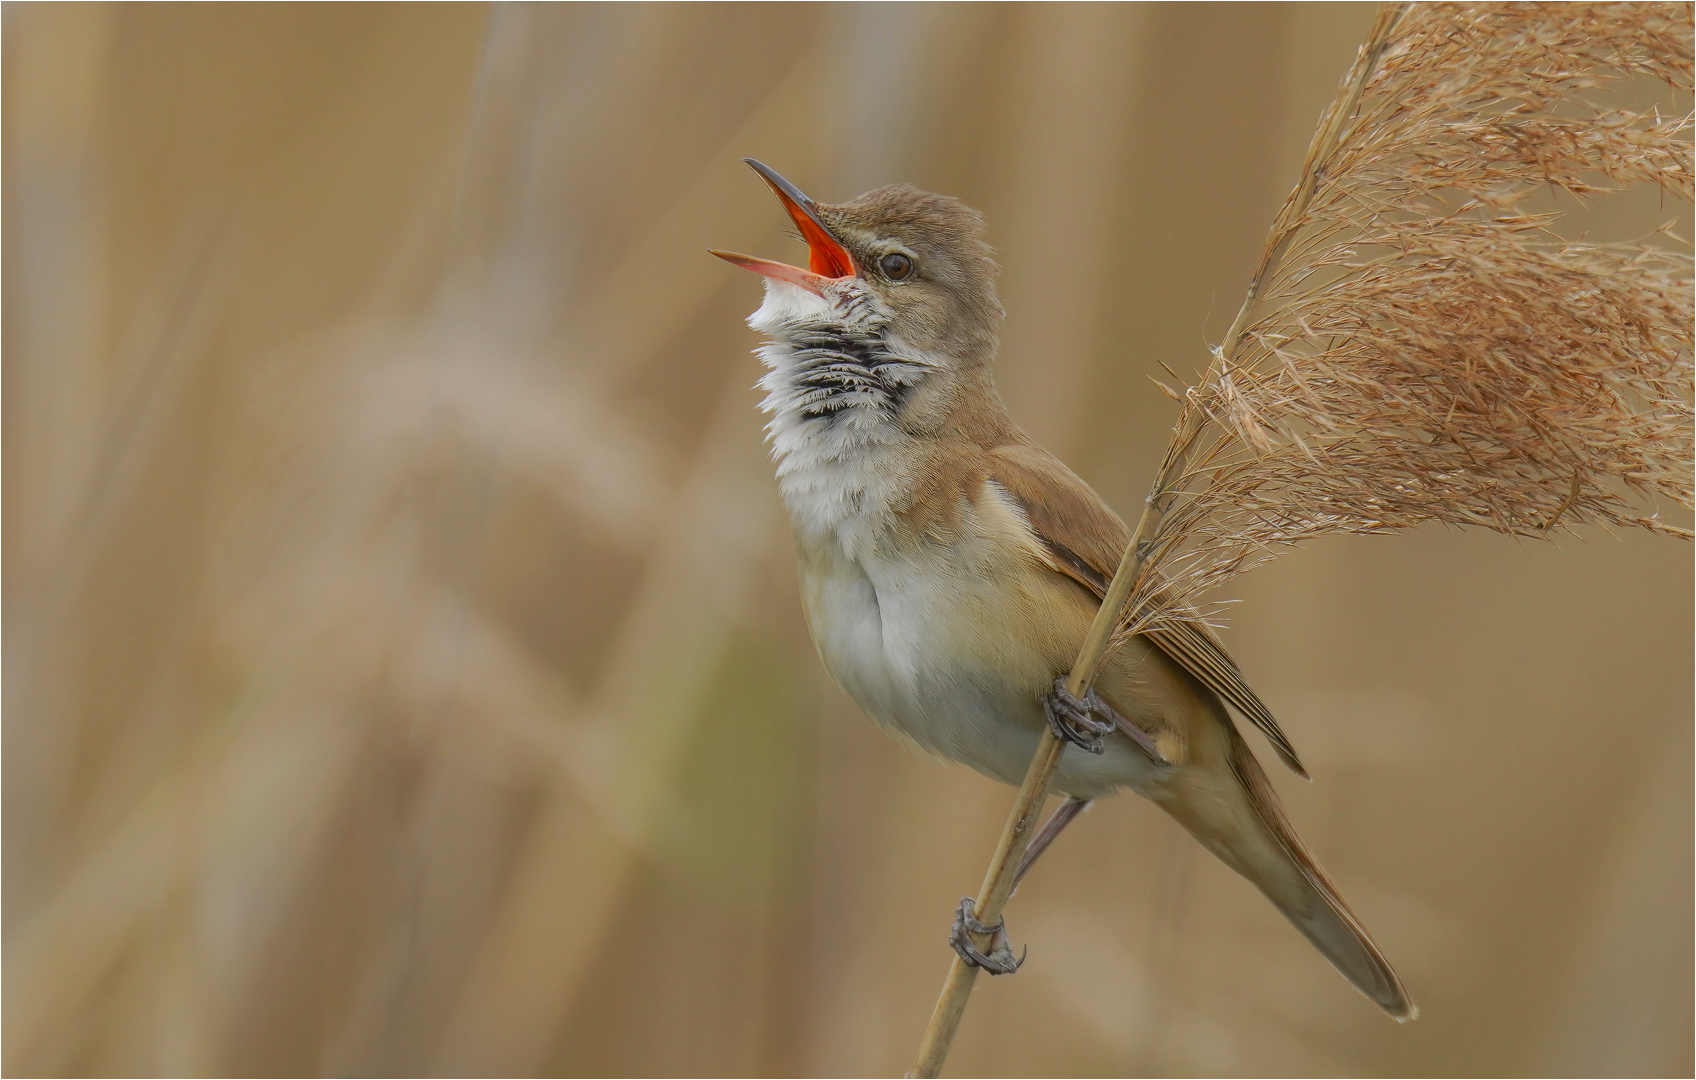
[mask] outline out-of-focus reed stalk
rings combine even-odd
[[[1690,8],[1677,4],[1384,5],[1313,138],[1299,180],[1275,220],[1243,303],[1200,384],[1172,397],[1184,405],[1138,524],[1067,683],[1081,697],[1110,648],[1168,618],[1195,618],[1191,601],[1284,548],[1321,534],[1390,532],[1433,520],[1540,538],[1583,521],[1640,527],[1689,539],[1690,532],[1635,509],[1625,493],[1691,505],[1691,321],[1688,263],[1645,244],[1627,248],[1564,243],[1547,230],[1554,216],[1517,213],[1515,206],[1544,186],[1587,197],[1636,180],[1691,195],[1690,119],[1599,108],[1583,96],[1611,79],[1643,74],[1687,90],[1691,84]],[[1064,745],[1045,730],[978,894],[978,921],[997,928]],[[975,982],[976,968],[955,957],[910,1075],[938,1077]]]

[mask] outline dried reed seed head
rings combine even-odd
[[[1551,232],[1554,216],[1519,213],[1522,200],[1550,187],[1590,197],[1638,182],[1689,195],[1692,182],[1691,119],[1595,104],[1590,98],[1628,77],[1649,76],[1682,91],[1691,87],[1691,10],[1675,4],[1419,4],[1395,22],[1343,125],[1334,145],[1319,145],[1267,246],[1268,255],[1234,337],[1218,350],[1202,384],[1190,389],[1152,503],[1161,514],[1121,637],[1297,542],[1336,532],[1381,533],[1435,521],[1537,538],[1585,522],[1689,535],[1641,504],[1663,498],[1691,507],[1692,319],[1690,259],[1652,244],[1602,246],[1570,243]],[[1334,110],[1351,101],[1346,81]]]

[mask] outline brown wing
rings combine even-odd
[[[1029,441],[1004,445],[991,452],[991,475],[1020,505],[1051,558],[1053,568],[1078,582],[1101,599],[1130,539],[1130,531],[1093,490],[1051,454]],[[1304,778],[1308,775],[1290,741],[1209,627],[1198,618],[1168,623],[1142,634],[1199,681],[1251,721],[1267,737],[1286,765]]]

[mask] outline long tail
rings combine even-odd
[[[1161,804],[1205,846],[1258,887],[1290,921],[1359,990],[1398,1022],[1412,1019],[1418,1012],[1394,970],[1292,828],[1269,781],[1251,751],[1221,711],[1219,718],[1229,741],[1221,747],[1225,761],[1192,761],[1184,777]]]
[[[1242,787],[1255,814],[1300,876],[1296,895],[1276,895],[1289,889],[1270,887],[1274,883],[1255,880],[1265,894],[1351,983],[1394,1019],[1404,1022],[1417,1016],[1417,1009],[1395,971],[1291,826],[1272,787],[1251,751],[1231,725],[1230,769]]]

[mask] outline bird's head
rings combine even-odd
[[[817,204],[770,167],[752,159],[745,159],[770,185],[810,248],[807,269],[731,252],[712,252],[722,258],[822,299],[847,322],[868,306],[893,337],[957,372],[986,366],[994,353],[1003,313],[995,291],[996,264],[984,239],[982,216],[955,198],[921,191],[906,184],[877,188],[845,204]]]

